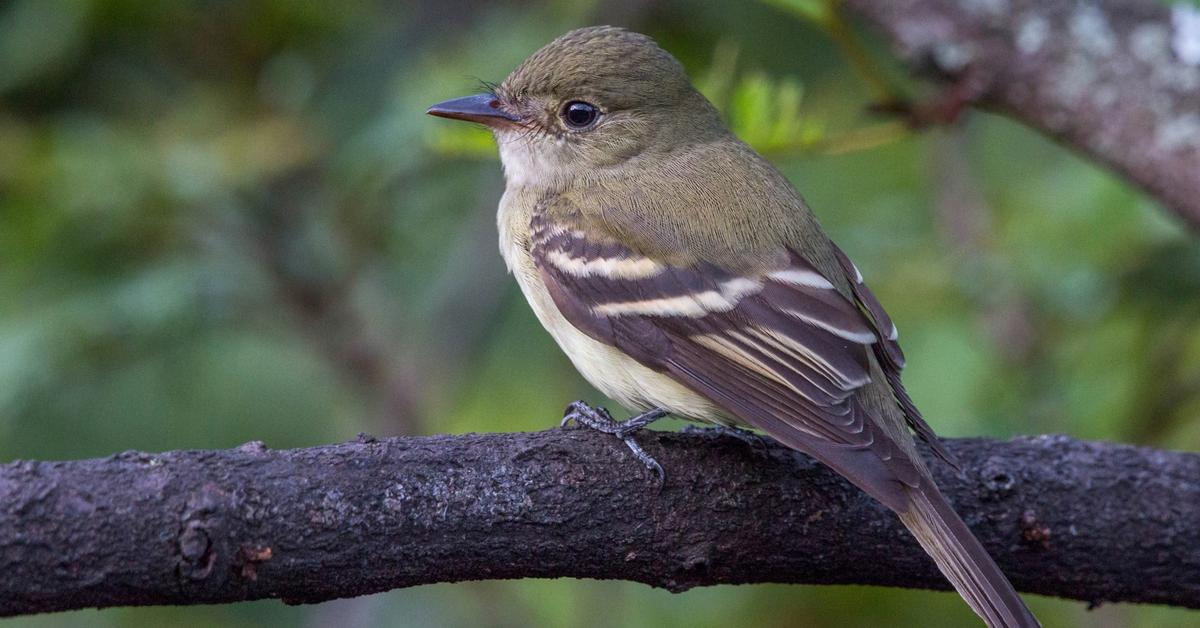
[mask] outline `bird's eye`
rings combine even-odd
[[[571,128],[576,130],[583,129],[593,124],[599,116],[599,109],[595,106],[589,103],[582,101],[570,101],[564,105],[561,113],[561,117],[566,125]]]

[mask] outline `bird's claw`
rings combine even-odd
[[[581,425],[601,432],[616,435],[620,430],[621,426],[620,422],[616,421],[605,408],[594,408],[582,401],[574,401],[568,405],[559,426],[566,427],[572,420]]]
[[[657,476],[659,483],[665,482],[665,473],[661,465],[652,457],[644,451],[632,436],[624,436],[622,440],[638,460]]]
[[[660,483],[665,480],[665,474],[661,465],[652,457],[643,450],[633,437],[635,433],[659,418],[666,416],[666,412],[660,409],[644,412],[624,421],[616,421],[605,408],[594,408],[582,401],[575,401],[568,405],[559,426],[566,427],[572,420],[584,427],[620,438],[638,460],[657,476]]]

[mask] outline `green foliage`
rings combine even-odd
[[[763,153],[778,153],[799,151],[815,147],[824,136],[824,125],[804,117],[802,111],[803,88],[799,81],[789,77],[774,79],[762,71],[751,72],[743,76],[733,75],[734,63],[718,58],[713,63],[714,70],[727,69],[729,75],[721,76],[711,73],[700,87],[715,103],[726,103],[726,117],[732,129],[744,140]]]
[[[820,27],[827,27],[832,20],[836,19],[835,0],[760,0],[765,4],[770,5],[791,13]]]
[[[227,448],[255,438],[279,448],[352,439],[359,430],[382,434],[522,430],[552,427],[568,400],[598,397],[578,377],[520,299],[496,252],[494,209],[503,185],[488,132],[424,116],[428,104],[476,91],[479,78],[499,80],[527,54],[569,27],[624,19],[674,50],[739,135],[775,160],[858,264],[899,325],[910,364],[905,381],[933,425],[949,436],[1056,432],[1184,449],[1200,448],[1200,247],[1160,209],[1123,181],[1016,124],[974,112],[963,126],[914,136],[898,122],[864,115],[865,107],[896,92],[827,0],[777,0],[761,3],[674,2],[615,15],[603,2],[470,3],[451,14],[435,3],[247,1],[18,0],[0,5],[0,459],[105,456],[125,449]],[[718,587],[674,595],[625,582],[523,581],[433,586],[300,609],[271,602],[202,608],[120,609],[20,619],[12,626],[353,625],[484,626],[968,625],[970,611],[952,594],[841,587]],[[1046,625],[1181,626],[1193,616],[1171,609],[1110,606],[1087,613],[1080,604],[1034,599]]]
[[[463,158],[496,159],[497,155],[495,143],[491,132],[479,126],[460,125],[439,127],[430,131],[427,141],[431,151],[445,157],[454,158],[458,157]]]

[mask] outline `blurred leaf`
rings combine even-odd
[[[737,65],[739,50],[736,44],[727,40],[722,40],[713,50],[712,58],[705,72],[697,78],[695,82],[697,89],[719,109],[726,110],[729,106],[729,99],[738,78]]]
[[[804,90],[802,84],[791,78],[773,79],[760,72],[752,72],[738,80],[732,89],[728,114],[729,124],[736,135],[764,154],[793,154],[816,149],[828,138],[821,122],[805,117],[802,110]]]
[[[441,124],[432,128],[427,135],[427,144],[433,152],[444,157],[494,160],[498,158],[496,145],[492,133],[481,126],[457,124]]]
[[[734,130],[739,136],[752,145],[761,145],[769,142],[775,111],[775,83],[763,73],[753,73],[741,80],[735,89],[731,101],[730,120]]]
[[[837,0],[760,0],[766,4],[779,8],[794,14],[820,26],[828,25],[834,18],[833,2]]]

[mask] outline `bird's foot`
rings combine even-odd
[[[663,469],[657,461],[643,450],[632,435],[657,420],[666,416],[667,412],[661,409],[649,410],[623,421],[616,421],[605,408],[594,408],[582,401],[575,401],[568,405],[560,425],[565,426],[573,420],[580,425],[600,432],[613,435],[621,439],[638,459],[649,469],[656,474],[661,483],[665,477]]]
[[[686,425],[682,431],[686,433],[714,434],[736,438],[751,447],[755,452],[764,457],[769,457],[769,446],[774,440],[769,437],[750,430],[732,426],[720,425],[705,426],[693,425]]]

